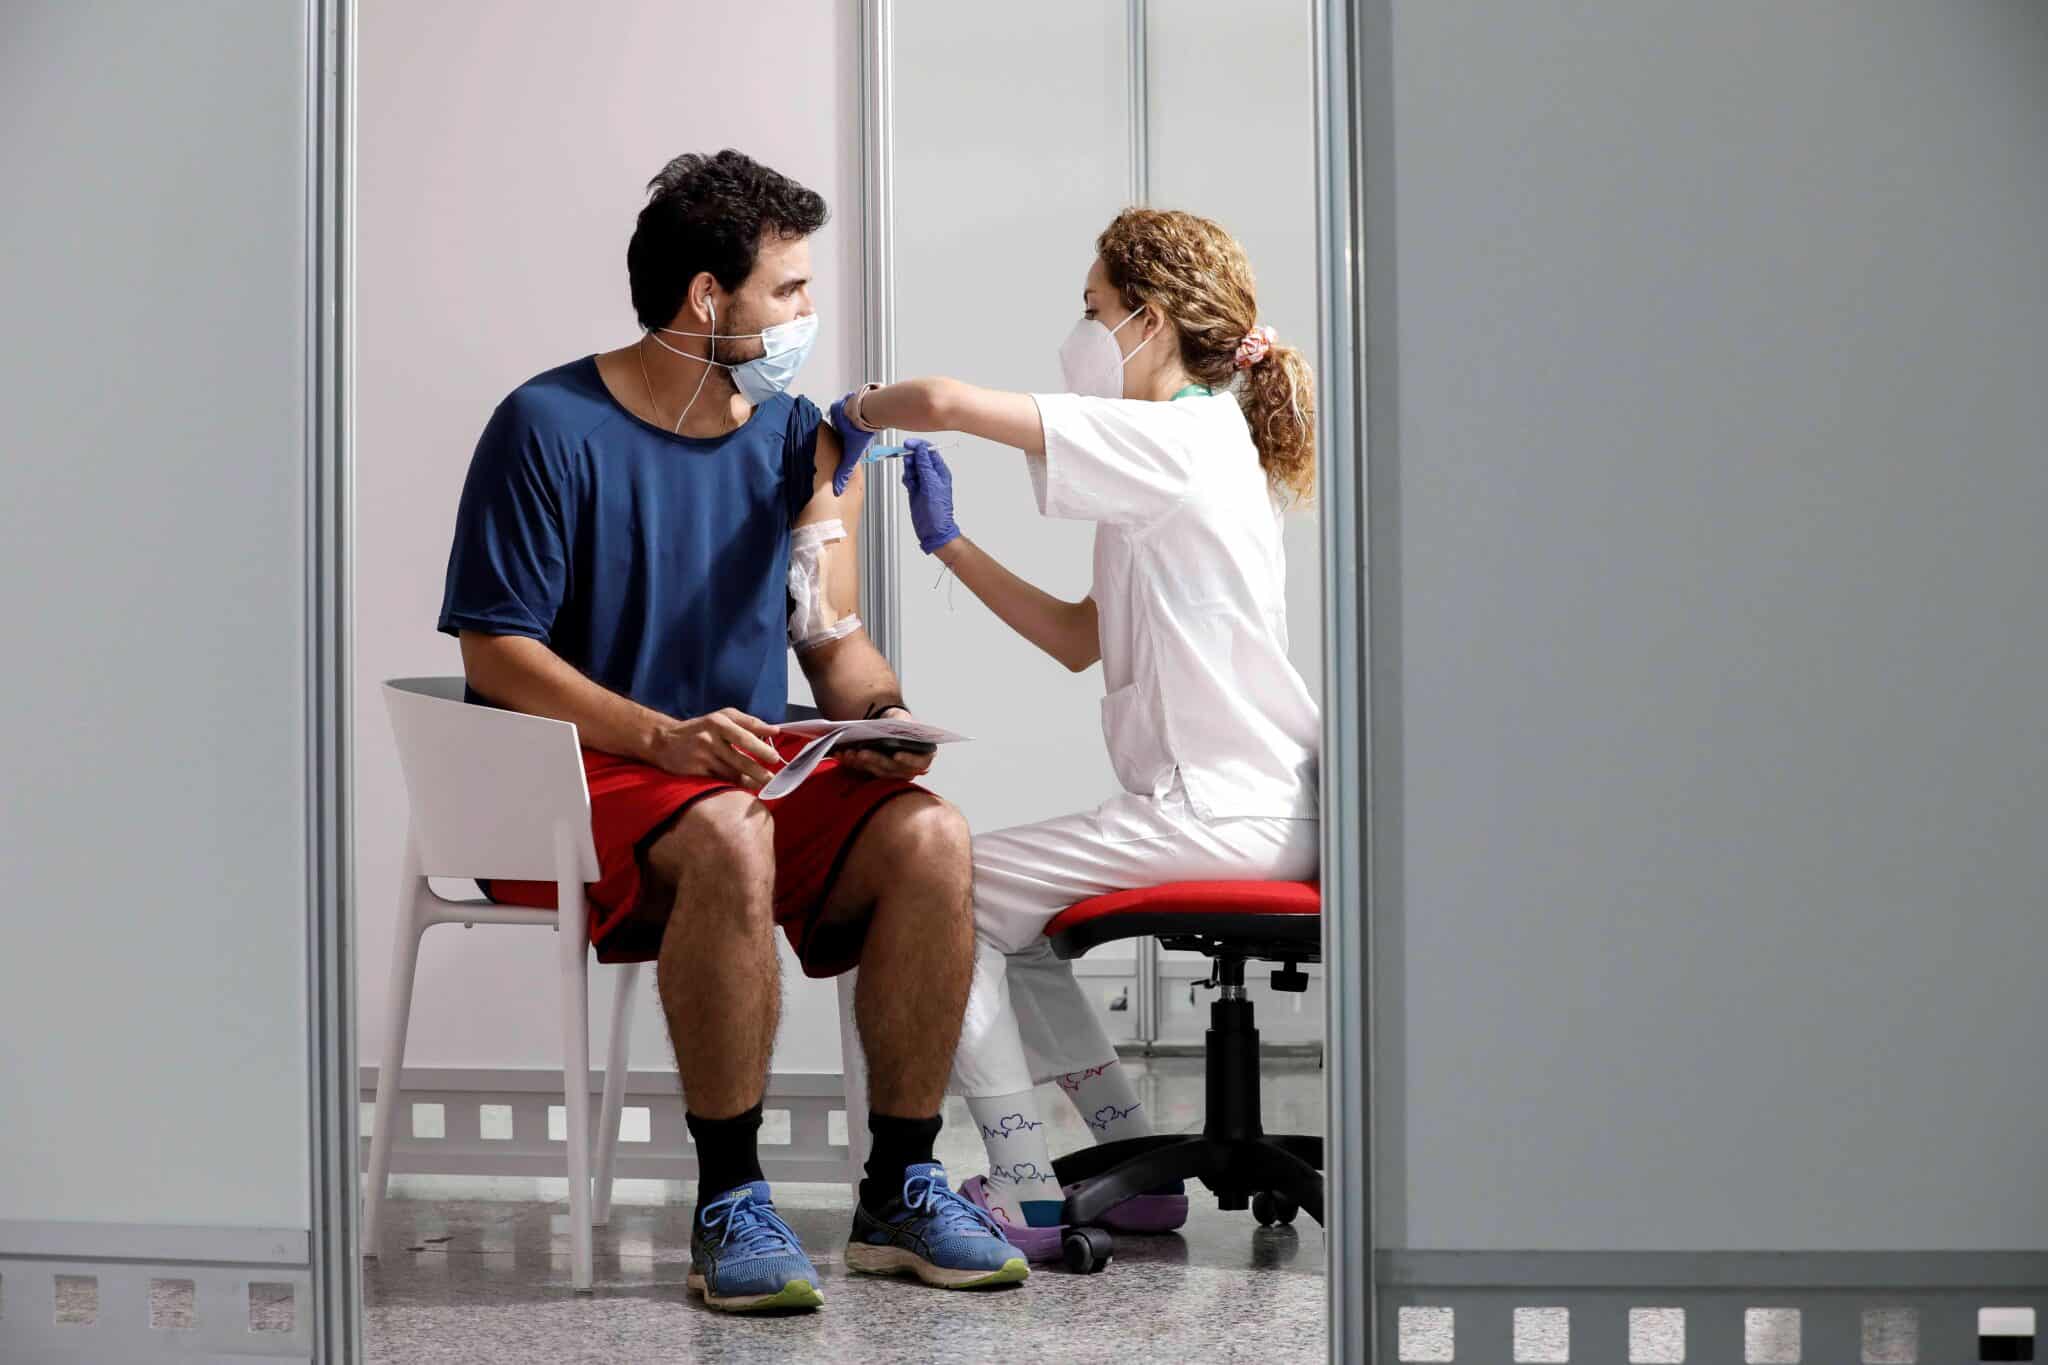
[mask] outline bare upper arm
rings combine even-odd
[[[822,554],[827,599],[836,613],[843,616],[859,610],[859,567],[858,544],[866,468],[857,466],[843,493],[835,494],[832,487],[843,448],[838,432],[828,423],[821,423],[816,444],[811,498],[800,511],[794,524],[801,526],[839,519],[847,536],[826,546]]]
[[[494,634],[465,629],[457,635],[467,687],[494,704],[516,710],[524,709],[523,685],[551,677],[557,667],[564,667],[546,643],[529,636]]]
[[[510,642],[529,638],[492,634],[463,628],[458,635],[458,643],[466,674],[474,688],[479,673],[486,673],[504,660],[517,658],[520,646]]]

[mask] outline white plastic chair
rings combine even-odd
[[[590,1144],[587,950],[589,906],[583,888],[599,876],[579,740],[574,724],[466,703],[460,676],[388,680],[383,687],[412,809],[400,880],[383,1053],[379,1067],[361,1242],[362,1254],[374,1255],[389,1173],[393,1126],[421,936],[432,925],[451,923],[552,927],[558,931],[573,1287],[592,1288],[593,1226],[607,1223],[624,1093],[627,1044],[639,963],[617,966],[594,1174]],[[850,1180],[858,1184],[866,1149],[866,1078],[854,1025],[852,972],[838,978]],[[449,900],[430,889],[428,878],[556,882],[559,912]]]

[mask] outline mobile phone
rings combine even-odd
[[[876,738],[849,742],[836,746],[833,752],[862,751],[872,752],[887,757],[903,754],[922,756],[934,753],[938,745],[932,742],[884,738]]]

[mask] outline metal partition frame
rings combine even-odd
[[[1373,558],[1368,538],[1372,441],[1366,418],[1383,419],[1377,403],[1367,404],[1365,168],[1361,163],[1360,20],[1358,0],[1317,0],[1314,26],[1320,287],[1318,337],[1323,364],[1318,395],[1324,632],[1322,814],[1323,956],[1326,986],[1326,1065],[1325,1222],[1330,1359],[1345,1362],[1376,1360],[1374,1145],[1371,898],[1372,772],[1369,724]]]
[[[1130,203],[1142,207],[1150,204],[1150,105],[1148,39],[1148,0],[1127,0],[1127,76]],[[1148,1047],[1158,1041],[1161,1031],[1160,971],[1161,952],[1157,939],[1143,937],[1134,944],[1134,1028],[1136,1041]]]
[[[357,1128],[352,799],[352,715],[353,388],[354,0],[309,0],[312,31],[307,170],[309,260],[306,352],[308,621],[306,642],[308,815],[307,842],[308,1124],[312,1348],[315,1361],[348,1362],[360,1358],[362,1341],[361,1268],[357,1250]]]
[[[864,338],[863,343],[864,381],[888,383],[896,377],[894,234],[892,5],[889,0],[862,0],[860,93],[863,205],[862,229]],[[899,497],[874,495],[871,488],[863,506],[861,542],[859,546],[861,613],[866,631],[902,681],[904,662],[901,637],[899,533]]]

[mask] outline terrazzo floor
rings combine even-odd
[[[486,1361],[501,1365],[672,1360],[886,1362],[1307,1361],[1325,1358],[1324,1244],[1321,1229],[1304,1215],[1295,1226],[1260,1229],[1247,1212],[1223,1213],[1198,1186],[1189,1225],[1178,1236],[1118,1238],[1115,1259],[1102,1274],[1082,1276],[1049,1265],[1014,1289],[958,1294],[846,1273],[841,1257],[852,1206],[844,1185],[778,1184],[777,1203],[820,1269],[826,1306],[814,1313],[767,1320],[708,1311],[686,1287],[692,1188],[672,1182],[620,1181],[610,1225],[596,1230],[596,1292],[582,1296],[570,1290],[566,1204],[561,1180],[395,1177],[377,1256],[364,1261],[368,1360],[396,1364]],[[1134,1064],[1139,1090],[1160,1131],[1199,1131],[1204,1088],[1199,1060],[1174,1058]],[[1322,1133],[1323,1077],[1313,1062],[1275,1059],[1266,1066],[1264,1117],[1268,1131]],[[983,1169],[981,1147],[962,1103],[952,1100],[938,1154],[957,1180]],[[1086,1132],[1065,1102],[1048,1089],[1044,1106],[1057,1152],[1084,1145]]]

